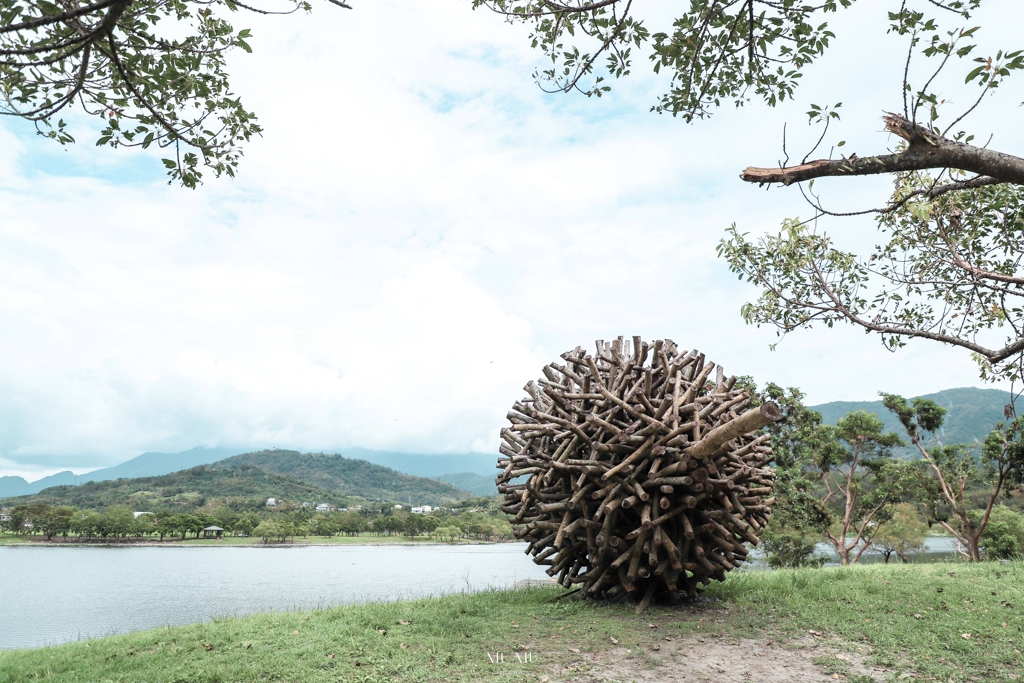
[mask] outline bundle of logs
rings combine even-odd
[[[529,542],[527,552],[566,588],[576,585],[583,597],[635,600],[638,614],[654,600],[674,601],[697,595],[697,586],[720,580],[748,557],[770,517],[775,472],[767,466],[773,457],[768,435],[756,433],[783,416],[774,402],[751,407],[752,397],[697,351],[682,353],[670,339],[650,343],[620,339],[607,343],[598,340],[596,356],[579,349],[561,354],[565,364],[553,363],[543,369],[544,377],[523,387],[530,397],[516,402],[507,417],[512,424],[503,430],[497,483],[516,536]]]

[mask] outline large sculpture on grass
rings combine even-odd
[[[697,351],[682,353],[671,339],[650,343],[620,339],[607,343],[598,340],[595,356],[577,347],[543,369],[543,377],[526,385],[528,397],[515,403],[508,416],[512,426],[503,429],[497,483],[516,536],[529,542],[527,552],[566,588],[578,585],[583,596],[610,599],[636,598],[639,613],[654,599],[678,600],[681,593],[696,597],[697,586],[722,579],[748,557],[748,544],[756,544],[770,516],[774,476],[769,436],[757,432],[783,416],[774,402],[751,407],[752,397]]]

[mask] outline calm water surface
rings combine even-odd
[[[525,579],[548,578],[524,553],[525,543],[471,546],[375,546],[274,548],[0,547],[0,648],[27,648],[164,626],[198,622],[217,617],[332,606],[346,603],[422,597],[446,593],[504,587]]]
[[[924,542],[924,548],[922,552],[910,554],[907,559],[909,563],[928,563],[958,560],[962,559],[956,540],[950,537],[925,537]],[[818,543],[815,547],[815,554],[827,558],[825,566],[839,566],[841,561],[831,545],[827,543]],[[751,555],[752,561],[742,565],[745,570],[764,570],[769,569],[763,548],[757,548]],[[857,562],[864,564],[871,564],[884,562],[884,557],[874,550],[869,548]],[[894,553],[890,558],[890,563],[902,563]],[[851,550],[851,555],[856,553]]]

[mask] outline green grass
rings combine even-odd
[[[738,573],[708,593],[718,600],[702,607],[652,608],[638,618],[628,605],[611,606],[554,599],[562,589],[538,588],[450,596],[412,602],[372,604],[308,612],[265,615],[157,630],[33,650],[0,652],[0,683],[36,681],[215,683],[228,682],[319,682],[388,683],[423,681],[537,681],[560,664],[586,660],[612,647],[630,647],[632,665],[649,666],[645,653],[661,637],[745,636],[783,641],[807,636],[808,629],[842,647],[872,652],[871,663],[888,668],[891,679],[906,671],[943,681],[1006,681],[1024,672],[1024,564],[946,564]],[[504,652],[504,664],[492,664],[489,656]],[[520,664],[515,654],[531,654],[532,662]],[[833,661],[828,672],[844,673]]]
[[[983,563],[975,565],[957,562],[909,565],[873,565],[831,569],[741,573],[732,577],[712,592],[734,608],[731,620],[749,622],[749,627],[792,637],[814,630],[850,643],[868,645],[875,651],[875,663],[945,680],[1002,680],[1024,672],[1024,563]]]

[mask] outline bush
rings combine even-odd
[[[1021,557],[1024,552],[1024,514],[1004,505],[999,505],[992,509],[991,516],[981,539],[981,547],[989,559],[1008,559]]]
[[[774,568],[820,567],[826,562],[827,557],[815,554],[815,546],[824,536],[832,521],[829,511],[809,490],[809,482],[803,478],[798,470],[780,470],[776,485],[776,502],[773,506],[772,518],[762,537],[762,548],[766,552],[769,565]]]
[[[820,535],[815,533],[798,530],[791,527],[774,527],[770,525],[763,535],[761,546],[767,555],[768,564],[773,568],[821,567],[826,561],[827,557],[815,554],[815,547]]]

